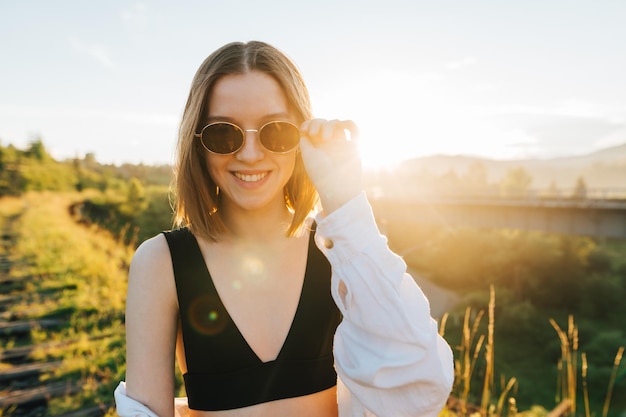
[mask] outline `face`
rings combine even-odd
[[[285,207],[283,189],[291,176],[295,165],[296,149],[284,154],[275,154],[265,149],[260,143],[257,132],[245,132],[245,141],[241,149],[230,155],[221,155],[205,152],[207,165],[212,178],[220,190],[222,208],[231,213],[235,210],[256,210]],[[205,122],[209,123],[221,121],[234,123],[244,130],[252,129],[257,130],[266,123],[272,121],[287,121],[296,123],[289,111],[289,106],[283,90],[275,79],[264,73],[253,71],[242,74],[233,74],[222,77],[213,86]]]

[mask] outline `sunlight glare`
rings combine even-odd
[[[242,264],[243,276],[247,277],[248,282],[254,284],[258,284],[265,281],[267,272],[263,261],[255,257],[248,256],[244,258]]]
[[[470,88],[460,89],[452,83],[448,84],[444,76],[437,77],[433,74],[418,75],[399,72],[387,72],[360,79],[355,79],[334,92],[328,99],[329,113],[343,106],[349,108],[351,116],[359,126],[360,136],[359,144],[364,167],[372,169],[391,169],[404,160],[438,154],[480,156],[494,158],[513,158],[519,156],[519,144],[532,145],[533,141],[525,132],[517,131],[497,123],[496,114],[492,109],[481,107],[479,98],[476,94],[490,94]],[[329,100],[339,96],[350,98],[340,102]],[[339,113],[347,113],[345,109]]]

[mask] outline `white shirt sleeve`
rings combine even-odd
[[[143,404],[127,395],[124,381],[119,383],[114,392],[114,397],[116,405],[116,411],[119,417],[160,417]],[[189,417],[190,414],[186,397],[178,397],[174,399],[175,408],[174,409],[175,413],[174,417]]]
[[[388,248],[387,239],[379,233],[371,208],[364,192],[326,217],[321,213],[317,215],[316,244],[332,264],[332,295],[344,317],[337,329],[334,340],[335,366],[339,377],[338,392],[340,417],[367,416],[374,415],[380,417],[437,416],[448,398],[454,378],[452,351],[446,341],[438,334],[437,323],[431,316],[428,300],[413,279],[406,271],[406,263]],[[340,293],[341,281],[347,290],[343,297]]]

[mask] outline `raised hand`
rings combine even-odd
[[[324,211],[327,214],[337,209],[360,193],[363,189],[362,180],[362,170],[357,138],[359,130],[353,121],[314,119],[305,122],[300,126],[301,136],[300,147],[306,169],[319,194]]]

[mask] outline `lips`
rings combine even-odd
[[[269,173],[269,171],[265,171],[267,172],[263,172],[251,174],[247,174],[239,172],[233,172],[233,175],[240,180],[244,182],[252,183],[260,181],[266,177]]]

